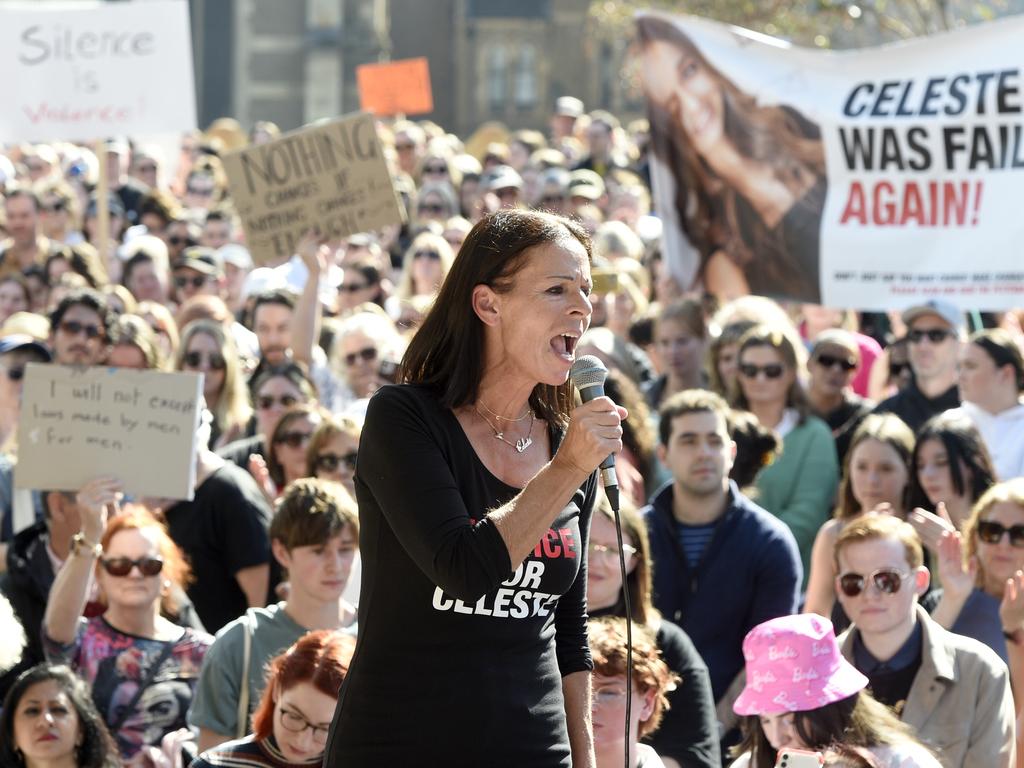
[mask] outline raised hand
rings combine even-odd
[[[108,516],[118,514],[118,506],[124,495],[121,481],[113,477],[103,476],[90,481],[76,494],[76,502],[80,510],[82,521],[82,532],[86,539],[93,542],[99,541],[107,524]]]
[[[999,611],[1004,632],[1019,636],[1024,630],[1024,572],[1020,571],[1006,581],[1003,597]]]
[[[920,508],[916,508],[907,516],[907,521],[914,527],[926,548],[933,553],[938,553],[940,539],[945,532],[955,532],[956,528],[948,514],[944,502],[938,502],[936,513],[932,513]]]
[[[976,584],[978,569],[978,560],[973,556],[969,563],[964,564],[962,538],[959,532],[953,531],[945,531],[940,536],[937,549],[939,575],[944,590],[954,597],[965,600],[973,590]]]

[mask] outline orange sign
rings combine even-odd
[[[356,70],[357,82],[361,100],[361,108],[378,116],[413,115],[433,112],[433,104],[428,61],[423,57],[386,63],[361,65]]]

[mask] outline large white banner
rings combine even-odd
[[[149,0],[145,2],[0,4],[0,76],[4,103],[0,112],[0,142],[67,140],[90,140],[117,135],[184,131],[195,127],[196,115],[190,29],[187,0]]]
[[[967,309],[998,310],[1024,304],[1024,78],[1024,18],[1014,18],[879,48],[837,52],[804,49],[749,31],[697,18],[646,14],[637,18],[640,64],[652,124],[652,174],[657,208],[665,220],[666,251],[677,276],[690,288],[705,288],[726,296],[748,292],[866,310],[896,309],[939,295]]]

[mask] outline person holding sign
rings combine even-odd
[[[111,478],[98,478],[86,484],[75,498],[82,515],[82,531],[74,537],[71,553],[55,578],[45,616],[43,630],[44,648],[49,661],[67,663],[92,685],[93,699],[117,743],[123,761],[130,761],[149,747],[159,747],[164,736],[186,726],[186,713],[191,703],[202,660],[213,639],[209,635],[171,623],[161,615],[161,606],[173,599],[174,587],[182,588],[191,576],[188,564],[163,525],[146,508],[132,505],[120,511],[121,483]],[[107,608],[101,616],[88,620],[82,618],[93,573]],[[108,509],[115,513],[108,521]]]
[[[573,392],[567,381],[577,340],[591,323],[590,241],[578,223],[543,213],[507,209],[483,219],[471,231],[433,307],[403,358],[404,385],[382,387],[370,401],[361,440],[355,484],[360,517],[362,570],[357,651],[340,695],[324,764],[349,768],[385,765],[594,766],[593,740],[589,725],[591,661],[586,632],[587,546],[598,464],[621,447],[623,409],[604,396],[570,410]]]
[[[742,91],[713,66],[676,23],[648,15],[637,20],[644,88],[649,102],[654,152],[671,171],[676,189],[675,208],[683,234],[702,255],[697,278],[711,294],[731,297],[748,293],[794,297],[820,304],[819,265],[820,225],[827,187],[824,151],[819,127],[789,106],[759,106],[756,96]]]

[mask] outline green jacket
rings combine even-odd
[[[782,455],[760,472],[755,481],[757,504],[775,515],[789,527],[796,540],[803,564],[804,586],[810,570],[810,558],[814,540],[819,529],[830,517],[839,482],[839,470],[834,441],[827,425],[817,417],[808,416],[803,423],[793,428],[784,438]]]

